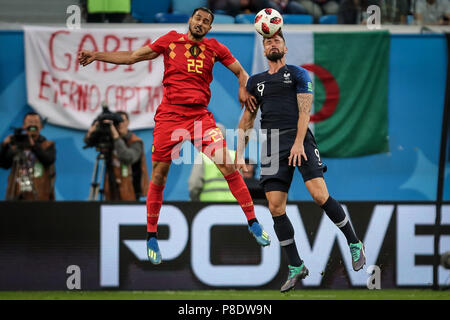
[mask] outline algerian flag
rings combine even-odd
[[[388,112],[387,107],[388,87],[388,70],[390,37],[388,32],[317,33],[309,32],[293,32],[288,31],[283,32],[288,50],[286,57],[286,63],[301,66],[309,70],[314,83],[314,104],[311,119],[311,128],[314,132],[321,154],[326,157],[353,157],[385,152],[389,152],[388,137]],[[268,69],[268,64],[263,52],[262,38],[256,35],[252,74],[259,73]]]

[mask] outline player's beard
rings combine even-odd
[[[267,54],[267,59],[273,62],[275,62],[282,59],[284,56],[284,52],[278,51],[274,51]]]
[[[199,33],[194,27],[190,26],[189,27],[190,32],[195,39],[200,40],[206,35],[206,32],[202,33]]]

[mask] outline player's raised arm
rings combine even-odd
[[[245,105],[251,109],[251,111],[255,111],[257,109],[256,102],[256,98],[254,97],[247,91],[246,86],[249,76],[238,60],[237,60],[226,67],[233,72],[238,78],[239,84],[239,101],[241,105],[241,109]]]
[[[133,51],[128,51],[106,52],[97,52],[86,50],[80,51],[78,58],[80,65],[85,66],[89,64],[94,61],[101,61],[116,64],[127,64],[125,65],[133,64],[140,61],[149,60],[156,58],[159,54],[151,49],[149,46],[145,46]]]

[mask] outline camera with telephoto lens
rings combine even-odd
[[[111,131],[109,123],[105,123],[105,121],[112,121],[114,126],[117,128],[119,123],[123,121],[122,117],[118,114],[110,111],[107,105],[102,105],[102,112],[95,120],[98,124],[97,129],[91,133],[90,137],[87,139],[86,144],[83,148],[94,147],[98,149],[103,152],[110,151],[113,149],[113,140]]]
[[[29,136],[26,129],[21,128],[15,128],[13,134],[11,138],[11,145],[12,145],[16,146],[19,150],[23,150],[31,147],[30,145]],[[31,129],[37,129],[37,128],[33,126],[28,128],[32,131]]]

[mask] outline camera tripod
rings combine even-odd
[[[89,196],[88,200],[92,201],[95,200],[105,200],[105,183],[109,182],[109,198],[113,199],[117,199],[118,188],[114,179],[114,176],[112,168],[111,151],[107,152],[102,152],[100,151],[97,155],[93,170],[90,189]],[[108,173],[108,181],[105,181],[106,173]]]
[[[93,200],[103,200],[104,192],[104,180],[106,165],[106,159],[104,153],[98,153],[94,166],[91,182],[91,185],[88,200],[92,201]],[[100,195],[100,199],[98,199],[99,193]]]

